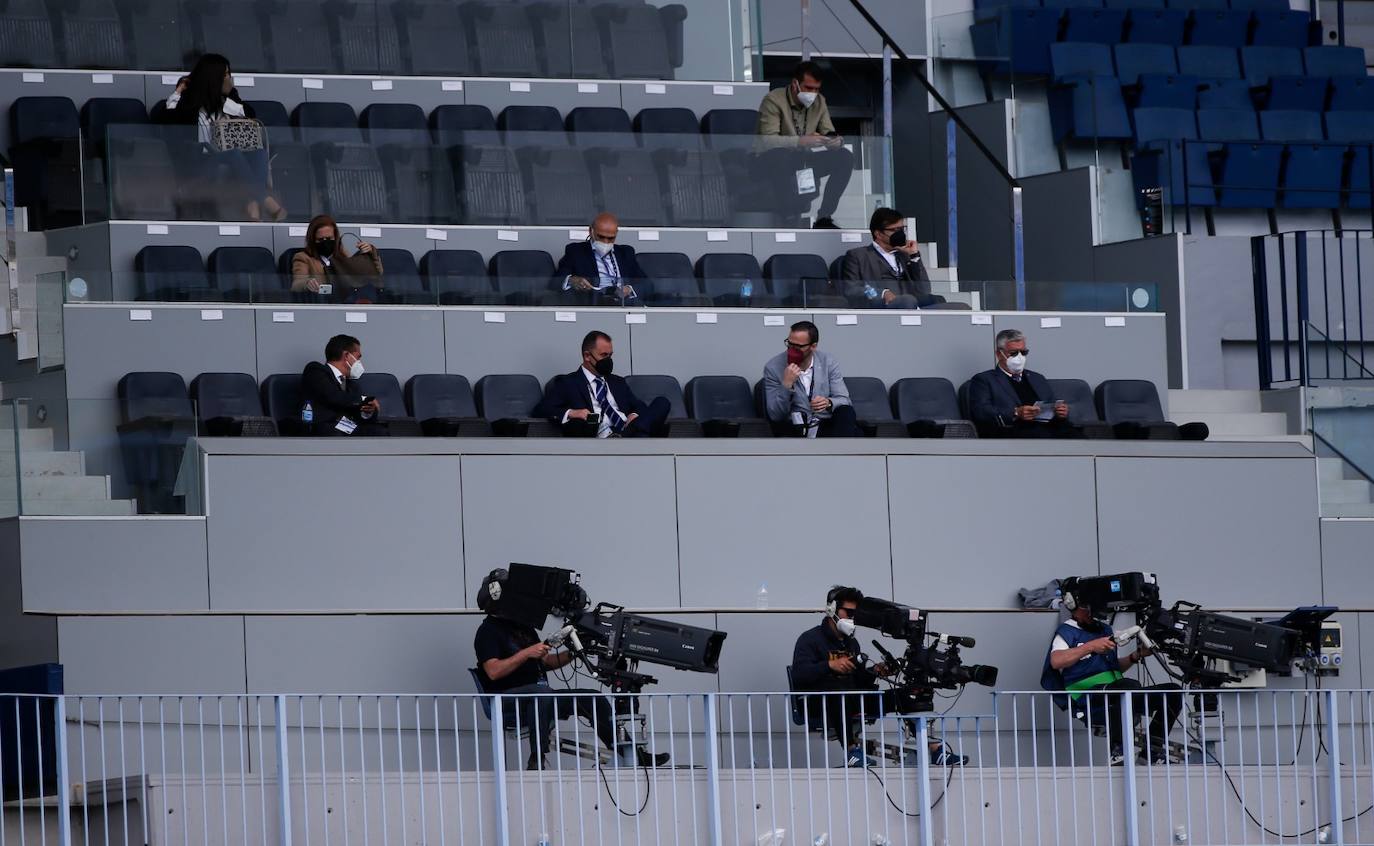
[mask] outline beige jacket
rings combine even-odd
[[[323,262],[301,250],[293,256],[291,268],[291,292],[308,291],[307,282],[311,278],[324,282],[339,283],[351,288],[358,288],[368,284],[374,284],[380,288],[383,270],[380,256],[374,248],[370,258],[361,254],[347,255],[339,248],[331,260],[332,264],[327,273]]]
[[[796,147],[796,137],[809,134],[827,134],[835,131],[824,96],[819,94],[816,101],[809,109],[801,109],[800,104],[793,99],[789,86],[771,90],[763,99],[760,106],[756,132],[759,147]],[[803,126],[798,127],[794,114],[802,116]]]

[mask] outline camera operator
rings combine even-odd
[[[483,691],[489,693],[514,694],[547,694],[542,696],[523,696],[516,699],[520,725],[529,728],[530,756],[526,764],[529,770],[544,769],[555,720],[565,719],[575,714],[594,726],[597,736],[607,749],[615,752],[615,732],[612,704],[606,697],[591,695],[597,691],[586,689],[567,689],[554,692],[547,682],[547,671],[566,667],[575,657],[571,651],[556,651],[540,639],[535,629],[488,613],[476,632],[474,644]],[[667,753],[652,755],[642,746],[636,749],[639,766],[662,766],[670,760]]]
[[[1075,713],[1085,704],[1083,719],[1088,726],[1106,726],[1110,745],[1110,763],[1118,766],[1124,759],[1121,735],[1121,696],[1088,697],[1088,702],[1080,703],[1084,693],[1102,691],[1133,691],[1133,714],[1148,721],[1149,757],[1151,764],[1167,761],[1167,738],[1184,703],[1179,685],[1171,683],[1143,687],[1138,681],[1124,677],[1123,673],[1153,653],[1153,649],[1140,646],[1124,658],[1120,658],[1112,627],[1100,619],[1086,603],[1075,602],[1072,594],[1066,591],[1065,607],[1070,609],[1072,617],[1059,625],[1044,664],[1041,683],[1046,690],[1063,690],[1075,704]]]

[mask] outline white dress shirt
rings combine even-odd
[[[894,274],[900,276],[901,271],[900,266],[896,257],[896,251],[887,251],[882,248],[875,242],[871,245],[879,254],[891,268]],[[883,288],[884,293],[891,289]]]
[[[608,438],[611,433],[609,418],[602,410],[596,398],[596,380],[603,378],[584,365],[580,370],[587,381],[591,403],[590,412],[601,415],[596,438]],[[628,419],[628,415],[620,409],[610,389],[608,380],[606,386],[608,402],[612,409],[621,415],[622,419]],[[567,424],[571,410],[565,412],[561,422]]]
[[[801,371],[798,377],[798,382],[809,398],[812,394],[812,390],[814,371],[814,355],[812,362],[805,370]],[[814,424],[815,413],[809,407],[802,421],[807,424],[806,437],[811,438],[817,437],[819,427]]]
[[[604,255],[596,251],[593,246],[593,256],[598,272],[598,277],[595,281],[595,288],[599,291],[624,286],[618,262],[615,258],[614,249]],[[564,278],[563,291],[572,290],[571,274]]]

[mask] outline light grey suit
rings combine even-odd
[[[831,417],[831,411],[813,412],[810,407],[810,397],[828,397],[835,407],[852,404],[836,359],[817,349],[813,354],[811,392],[809,396],[799,377],[790,390],[782,385],[782,377],[787,365],[786,353],[780,353],[768,361],[764,368],[763,380],[766,412],[769,419],[776,422],[787,422],[792,412],[801,412],[805,421],[814,417],[825,419]]]

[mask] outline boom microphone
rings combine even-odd
[[[894,655],[875,639],[871,641],[872,643],[882,656],[885,662],[891,666],[895,666],[897,664],[897,660]]]
[[[971,648],[976,647],[976,638],[969,636],[961,636],[930,633],[930,635],[936,638],[941,642]]]

